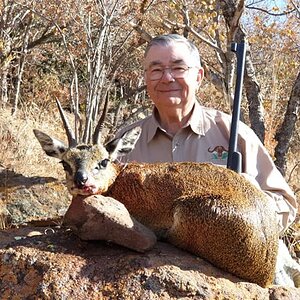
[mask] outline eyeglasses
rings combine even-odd
[[[169,70],[169,72],[174,79],[177,79],[184,78],[187,73],[187,71],[194,67],[192,67],[185,65],[180,65],[178,66],[167,67],[165,68],[158,66],[153,66],[148,69],[144,70],[147,72],[148,76],[148,77],[151,81],[160,80],[163,76],[164,72],[167,70]]]

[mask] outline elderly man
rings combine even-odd
[[[131,128],[138,126],[142,128],[141,135],[132,152],[119,158],[121,162],[135,161],[140,162],[181,162],[185,161],[202,162],[209,162],[226,167],[227,163],[231,117],[225,113],[201,106],[197,100],[196,93],[199,88],[204,75],[201,65],[199,53],[195,45],[182,36],[174,34],[157,36],[151,41],[146,49],[144,59],[145,80],[147,85],[147,92],[154,105],[152,114],[148,117],[124,128],[117,134],[117,138]],[[294,194],[276,167],[267,151],[253,131],[246,124],[239,122],[238,150],[242,155],[242,175],[263,191],[273,204],[274,209],[278,222],[278,231],[279,235],[283,233],[295,219],[297,211],[297,202]],[[300,287],[300,265],[293,260],[283,241],[279,239],[279,246],[274,284]]]
[[[141,135],[133,151],[124,157],[120,158],[123,162],[131,161],[144,162],[177,162],[182,161],[209,162],[220,165],[226,166],[227,159],[231,117],[219,111],[201,106],[197,100],[196,94],[204,75],[201,65],[199,53],[195,45],[185,38],[175,34],[157,36],[149,44],[145,52],[144,61],[145,79],[147,86],[147,92],[153,103],[154,107],[152,115],[121,130],[120,134],[135,126],[139,126],[143,129]],[[239,128],[238,148],[242,155],[242,174],[249,180],[263,191],[269,197],[273,199],[278,220],[279,232],[282,233],[295,220],[297,209],[297,204],[295,196],[273,162],[267,151],[253,131],[241,122]]]

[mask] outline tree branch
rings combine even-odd
[[[139,25],[135,23],[132,21],[129,22],[129,23],[132,28],[140,34],[141,38],[148,42],[150,42],[152,38],[152,36],[147,32]]]
[[[296,11],[297,10],[296,5],[294,9],[292,9],[292,10],[281,13],[273,13],[265,9],[257,7],[253,7],[249,5],[246,5],[246,8],[249,9],[260,11],[269,15],[274,16],[284,16],[292,13]]]

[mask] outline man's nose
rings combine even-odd
[[[161,81],[175,81],[175,80],[172,74],[171,69],[172,68],[165,68],[163,71],[162,78],[161,76]]]

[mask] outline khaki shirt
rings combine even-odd
[[[152,115],[129,126],[121,130],[117,137],[133,127],[140,126],[142,129],[142,133],[132,152],[125,156],[120,158],[120,161],[125,163],[130,161],[143,162],[181,162],[185,161],[200,162],[209,162],[226,167],[227,163],[231,116],[216,110],[203,107],[197,102],[194,108],[190,119],[186,126],[173,136],[168,135],[164,129],[160,126],[155,116],[156,109]],[[295,196],[290,188],[274,164],[272,159],[265,148],[256,135],[248,126],[240,121],[238,133],[238,150],[242,155],[242,172],[247,174],[247,178],[252,178],[255,183],[270,197],[275,200],[278,215],[280,230],[282,232],[293,222],[296,216],[297,208],[297,204]]]

